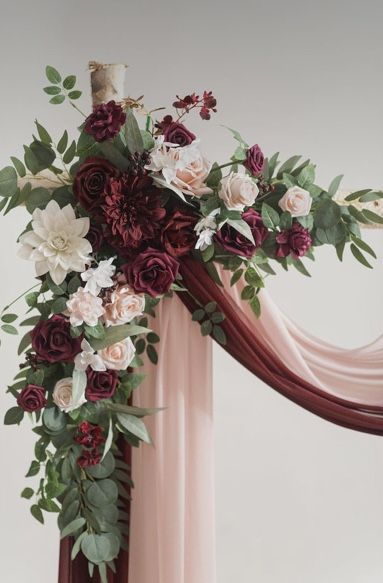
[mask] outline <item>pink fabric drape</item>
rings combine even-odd
[[[166,407],[163,411],[146,420],[154,445],[144,445],[132,452],[132,468],[135,487],[132,493],[130,539],[130,556],[129,583],[215,583],[215,565],[214,506],[211,355],[211,340],[201,337],[199,326],[192,322],[189,313],[178,297],[162,301],[150,326],[161,335],[158,366],[147,364],[146,369],[147,377],[144,383],[134,395],[134,405],[148,407]]]

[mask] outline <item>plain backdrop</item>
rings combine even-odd
[[[81,108],[89,109],[87,60],[129,63],[126,92],[135,98],[144,93],[147,108],[170,104],[176,94],[212,89],[217,97],[219,112],[210,123],[191,118],[187,125],[201,136],[203,149],[210,158],[225,162],[235,145],[224,125],[238,129],[250,143],[258,142],[268,155],[279,149],[284,158],[296,153],[308,155],[318,164],[319,180],[326,185],[338,173],[345,173],[344,187],[383,187],[382,141],[383,83],[381,23],[383,8],[380,0],[359,3],[348,0],[200,1],[131,2],[119,0],[1,1],[0,36],[1,74],[0,109],[0,165],[7,165],[10,155],[22,155],[22,144],[30,141],[35,116],[58,138],[65,126],[73,133],[81,118],[68,106],[51,106],[43,92],[45,64],[52,64],[65,74],[76,73],[84,92]],[[383,439],[338,428],[309,414],[278,395],[217,349],[215,353],[215,398],[218,583],[381,583],[383,575]],[[382,283],[382,230],[364,234],[380,255],[373,272],[362,267],[347,254],[343,266],[337,262],[333,249],[319,249],[310,280],[295,272],[268,279],[269,290],[279,306],[309,332],[348,348],[372,341],[383,329]],[[23,477],[29,464],[34,440],[27,420],[20,428],[1,428],[0,530],[0,579],[7,583],[55,583],[59,540],[53,516],[43,528],[29,516],[29,503],[18,498],[27,481]],[[4,305],[32,284],[33,265],[16,258],[16,237],[26,224],[27,214],[19,209],[0,220],[0,305]],[[16,339],[7,337],[0,348],[2,413],[13,403],[4,390],[17,370]]]

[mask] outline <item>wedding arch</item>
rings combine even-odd
[[[206,122],[217,110],[217,101],[211,90],[175,98],[173,115],[146,110],[142,98],[124,97],[125,65],[106,65],[90,62],[93,112],[82,115],[75,75],[62,76],[52,65],[45,68],[49,84],[44,90],[54,106],[68,101],[82,116],[78,139],[70,140],[66,130],[56,141],[38,120],[35,137],[24,149],[24,160],[11,156],[12,165],[0,170],[0,210],[7,213],[21,204],[32,217],[19,239],[21,257],[35,262],[37,284],[1,311],[1,328],[4,333],[18,334],[18,318],[10,307],[24,296],[29,314],[19,325],[29,327],[18,346],[23,361],[9,392],[17,402],[5,414],[6,425],[20,424],[26,413],[32,417],[37,441],[28,476],[40,476],[36,488],[26,487],[21,495],[27,499],[37,496],[30,513],[42,523],[46,512],[57,512],[61,538],[59,583],[111,582],[116,583],[215,583],[214,545],[211,338],[220,343],[227,352],[269,386],[308,411],[342,427],[383,435],[383,335],[368,346],[352,350],[340,349],[308,335],[283,315],[265,290],[265,276],[275,275],[275,264],[308,275],[306,259],[313,260],[317,246],[332,245],[340,260],[347,249],[368,269],[376,255],[362,237],[360,226],[378,227],[383,225],[383,193],[369,188],[341,195],[339,175],[326,189],[315,183],[315,165],[294,155],[281,165],[278,154],[266,158],[258,144],[249,146],[237,131],[231,130],[237,146],[230,162],[209,164],[188,124],[193,110]]]

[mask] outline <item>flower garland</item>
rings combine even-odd
[[[41,475],[36,489],[25,488],[21,496],[34,500],[30,513],[43,523],[43,512],[57,512],[61,537],[74,536],[73,560],[81,550],[89,561],[90,574],[97,566],[103,583],[107,582],[107,568],[114,569],[114,561],[125,544],[129,518],[119,501],[130,499],[130,468],[122,460],[121,443],[125,441],[132,447],[151,440],[142,418],[157,411],[133,407],[129,400],[145,376],[138,370],[144,365],[144,354],[156,364],[158,336],[148,329],[148,316],[155,316],[156,303],[175,292],[188,293],[182,281],[182,258],[191,254],[203,264],[211,278],[221,286],[216,263],[232,272],[231,285],[244,276],[246,283],[241,296],[259,317],[261,307],[258,294],[277,264],[310,275],[302,259],[314,260],[315,247],[332,244],[341,261],[346,245],[358,261],[370,268],[366,254],[375,257],[374,251],[361,238],[359,223],[383,224],[382,216],[367,204],[380,204],[383,194],[369,189],[349,194],[345,203],[335,198],[342,176],[335,178],[326,190],[315,183],[315,165],[294,155],[281,165],[276,154],[266,159],[259,145],[249,146],[238,132],[231,130],[238,146],[229,162],[211,164],[202,153],[199,140],[183,123],[193,109],[206,121],[216,112],[216,98],[206,90],[201,97],[194,93],[174,101],[175,114],[156,121],[151,113],[146,114],[145,130],[140,128],[133,110],[144,110],[140,100],[111,101],[94,107],[80,127],[79,137],[70,142],[66,130],[56,144],[46,129],[36,121],[37,137],[25,148],[24,162],[12,156],[12,164],[0,170],[0,208],[5,214],[21,204],[32,216],[20,238],[20,256],[35,263],[38,284],[24,295],[29,315],[19,326],[29,328],[18,346],[24,362],[8,391],[17,402],[5,415],[5,424],[19,424],[28,412],[35,424],[33,430],[38,437],[27,477]],[[54,105],[68,100],[74,108],[81,92],[75,89],[76,77],[72,75],[63,78],[53,66],[45,68],[50,85],[44,89]],[[201,325],[201,332],[224,344],[226,340],[221,324],[225,317],[213,301],[195,311],[192,318]],[[10,304],[1,312],[1,328],[5,333],[18,334]],[[40,176],[45,186],[35,186]]]

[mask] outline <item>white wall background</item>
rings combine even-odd
[[[219,114],[208,124],[192,120],[188,123],[201,137],[207,155],[225,161],[234,144],[221,123],[239,129],[250,142],[259,142],[268,154],[279,148],[284,156],[303,152],[319,163],[319,175],[325,184],[336,174],[345,173],[345,187],[383,187],[382,152],[382,3],[378,0],[351,3],[346,0],[232,1],[192,2],[165,0],[159,3],[88,0],[59,2],[55,0],[0,1],[0,44],[2,89],[0,93],[0,166],[7,164],[9,155],[21,155],[21,144],[29,140],[35,116],[58,136],[65,126],[74,130],[79,120],[75,112],[63,106],[50,106],[42,92],[44,67],[48,62],[66,73],[76,73],[87,90],[87,60],[129,63],[127,92],[134,96],[145,93],[147,106],[168,105],[175,94],[212,88],[219,100]],[[217,349],[215,355],[217,518],[219,583],[380,583],[383,576],[383,440],[341,429],[312,416],[273,392]],[[273,297],[286,312],[309,331],[346,347],[369,342],[382,331],[382,253],[383,231],[367,233],[366,238],[381,254],[375,272],[370,272],[348,258],[341,268],[331,250],[320,249],[311,280],[290,272],[268,282]],[[20,429],[0,427],[1,478],[0,483],[0,580],[9,583],[54,583],[56,578],[58,538],[53,519],[44,529],[28,517],[28,503],[19,499],[34,440],[27,422]],[[16,239],[27,217],[21,209],[0,220],[0,306],[31,285],[34,267],[16,258]],[[3,391],[17,369],[16,340],[10,339],[0,349],[2,388],[0,406],[2,412],[13,402]],[[86,92],[83,108],[88,105]]]

